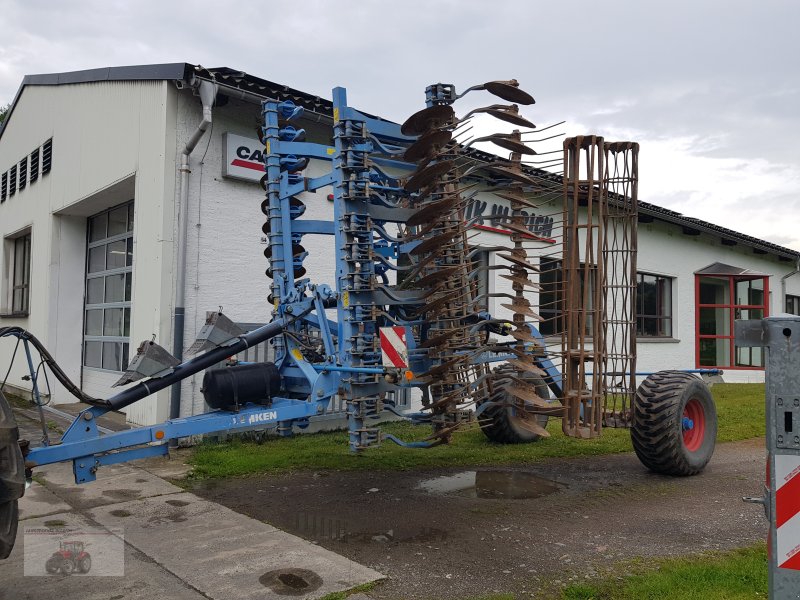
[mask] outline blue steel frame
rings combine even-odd
[[[359,345],[377,335],[377,322],[365,320],[371,291],[363,291],[354,282],[362,275],[383,275],[374,264],[356,269],[346,253],[366,244],[384,269],[393,267],[388,260],[410,250],[412,244],[402,245],[383,230],[383,222],[401,222],[411,213],[403,210],[385,211],[371,221],[382,239],[376,243],[370,230],[353,233],[353,223],[361,223],[364,199],[371,193],[403,194],[399,181],[381,171],[381,167],[412,171],[416,166],[394,158],[415,139],[401,134],[399,125],[366,116],[347,105],[345,88],[333,89],[334,146],[303,142],[303,131],[286,124],[302,115],[302,110],[289,101],[268,100],[262,104],[267,198],[262,206],[269,222],[270,267],[272,279],[273,322],[281,320],[286,334],[271,338],[285,393],[294,397],[273,397],[269,406],[248,404],[236,411],[220,410],[154,425],[102,435],[95,421],[111,408],[94,406],[80,413],[57,445],[32,448],[25,458],[30,467],[72,460],[76,484],[95,480],[98,466],[168,454],[168,440],[219,431],[233,432],[275,424],[280,435],[291,435],[292,424],[304,425],[309,417],[323,413],[333,395],[343,390],[348,401],[350,448],[355,451],[385,439],[407,447],[428,447],[428,442],[406,443],[389,434],[382,437],[367,423],[380,413],[377,403],[361,402],[360,390],[423,385],[415,381],[405,381],[396,370],[381,367],[380,355],[362,353]],[[308,254],[298,249],[304,233],[334,236],[336,263],[336,288],[315,284],[294,274]],[[334,192],[334,221],[299,219],[305,207],[291,204],[294,195],[332,185]],[[424,324],[420,321],[404,321],[392,312],[384,317],[386,323],[408,326],[409,361],[412,372],[425,372],[431,367],[424,350],[417,349],[411,327]],[[295,335],[311,329],[317,330],[325,348],[324,361],[313,363],[306,359]],[[547,373],[548,385],[560,397],[561,376],[544,351],[544,339],[534,326],[530,326],[538,348],[537,364]],[[297,174],[308,159],[332,161],[331,173],[309,179]],[[507,360],[511,356],[488,352],[472,360],[483,363]],[[35,369],[25,340],[35,399],[40,403]],[[327,318],[325,309],[336,302],[337,322]],[[387,304],[402,304],[402,298],[382,296]],[[421,413],[401,415],[418,422],[426,419]],[[175,368],[176,373],[193,362],[194,358]],[[385,384],[387,374],[393,377],[393,384]],[[392,406],[384,407],[398,414]]]

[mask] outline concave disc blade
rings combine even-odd
[[[436,148],[441,148],[448,144],[452,138],[452,132],[445,130],[439,130],[437,131],[432,131],[422,136],[413,144],[408,148],[404,154],[404,160],[411,162],[415,162],[429,155],[430,151]]]
[[[535,103],[535,99],[530,94],[519,88],[518,82],[514,79],[507,81],[494,81],[485,83],[483,87],[492,94],[501,98],[504,100],[524,105],[530,105]]]
[[[415,113],[404,122],[401,127],[401,134],[411,136],[421,135],[433,128],[446,124],[454,119],[454,111],[452,107],[448,105],[435,105],[421,110]]]

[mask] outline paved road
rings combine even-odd
[[[61,464],[35,469],[36,481],[20,502],[21,521],[16,545],[9,560],[0,563],[0,600],[98,599],[128,600],[162,598],[185,600],[215,599],[230,600],[285,598],[289,591],[292,597],[314,598],[381,578],[381,574],[257,519],[247,517],[211,501],[204,500],[135,465],[102,466],[95,483],[75,486],[70,465]],[[58,545],[58,539],[87,539],[87,549],[96,548],[89,574],[46,576],[45,560]],[[18,414],[22,435],[34,441],[42,436],[36,423]],[[124,576],[93,576],[124,565]]]

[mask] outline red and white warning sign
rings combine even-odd
[[[783,455],[775,454],[775,496],[776,544],[777,548],[776,557],[776,563],[778,567],[787,569],[800,570],[800,456],[794,455]]]
[[[408,369],[408,350],[406,338],[406,328],[401,326],[395,326],[391,327],[382,327],[379,332],[383,366],[404,369]]]

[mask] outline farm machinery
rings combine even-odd
[[[597,438],[605,427],[631,427],[634,450],[647,468],[671,475],[692,475],[702,470],[713,452],[716,424],[713,400],[701,379],[680,371],[652,373],[636,390],[635,327],[638,144],[587,136],[566,138],[557,158],[550,161],[535,150],[540,130],[519,111],[535,101],[512,80],[486,82],[459,93],[452,84],[433,84],[426,89],[426,106],[400,125],[364,114],[349,106],[344,88],[333,89],[331,143],[311,143],[298,123],[304,110],[288,100],[265,100],[260,131],[265,160],[263,212],[272,322],[245,333],[220,311],[211,312],[183,363],[153,341],[143,341],[119,383],[130,386],[108,399],[91,398],[74,385],[34,335],[20,328],[0,328],[0,336],[17,337],[28,361],[34,400],[39,403],[39,374],[30,348],[39,351],[43,365],[78,399],[89,404],[55,444],[34,447],[20,440],[9,406],[0,395],[0,556],[9,556],[18,522],[17,503],[33,470],[42,465],[71,460],[76,483],[93,482],[100,466],[168,454],[168,441],[213,432],[233,432],[269,427],[285,437],[326,411],[336,395],[346,403],[350,449],[357,454],[387,441],[417,449],[448,443],[457,429],[474,424],[496,443],[532,442],[551,435],[550,419],[559,419],[565,436]],[[117,432],[101,432],[96,419],[202,372],[207,413]],[[313,282],[306,276],[304,235],[329,237],[336,268],[333,285]],[[405,441],[382,431],[377,423],[387,412],[432,427],[427,440]],[[303,219],[309,192],[332,188],[333,219]],[[269,339],[272,361],[210,369],[226,359]],[[470,93],[488,93],[503,101],[456,115],[455,102]],[[494,119],[516,127],[511,132],[469,136],[475,123]],[[401,412],[396,399],[408,387],[419,391],[420,410]],[[490,144],[509,153],[507,159],[478,150],[474,144]],[[500,200],[490,219],[484,215],[487,197]],[[477,228],[504,232],[476,242]],[[324,175],[308,175],[310,163],[327,165]],[[545,170],[563,164],[563,174]]]

